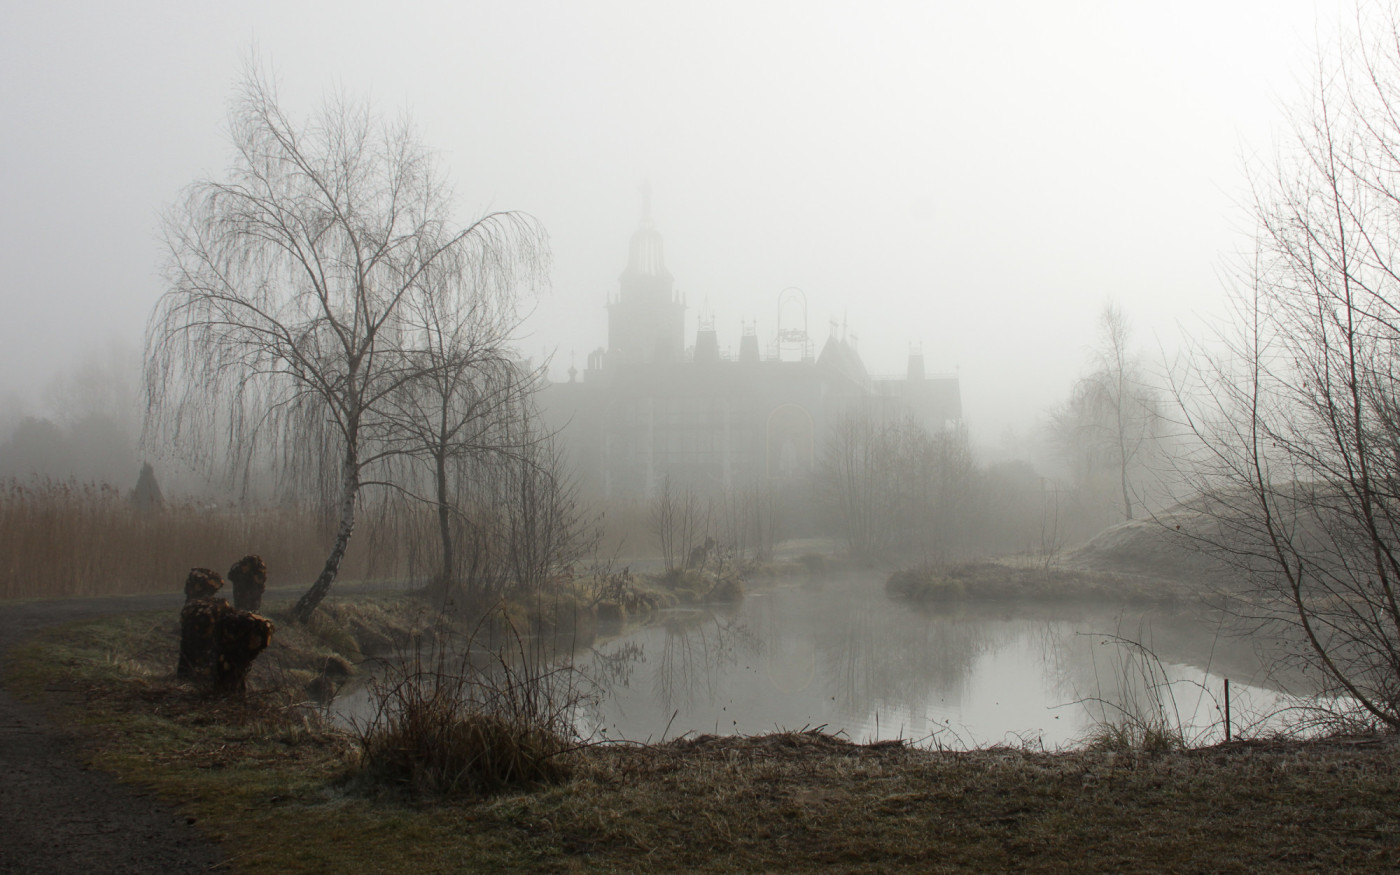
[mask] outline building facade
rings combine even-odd
[[[608,344],[589,354],[582,373],[571,367],[568,381],[549,384],[539,396],[547,421],[558,431],[585,494],[608,499],[649,499],[666,482],[704,494],[762,487],[797,493],[812,485],[833,423],[850,412],[912,416],[933,432],[947,427],[961,419],[960,390],[956,376],[925,376],[921,353],[911,353],[907,373],[899,378],[871,378],[853,344],[834,329],[816,356],[803,328],[780,325],[767,357],[760,355],[759,339],[751,327],[744,330],[736,358],[723,355],[713,321],[702,319],[692,345],[685,345],[685,304],[665,263],[662,237],[647,216],[633,237],[618,292],[608,303]]]

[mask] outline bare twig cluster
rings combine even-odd
[[[1256,251],[1238,272],[1239,331],[1226,339],[1227,354],[1202,350],[1185,415],[1201,443],[1190,461],[1201,488],[1200,508],[1217,522],[1213,530],[1200,536],[1241,569],[1255,585],[1242,611],[1258,625],[1283,624],[1301,631],[1299,658],[1328,681],[1333,701],[1400,729],[1400,388],[1400,148],[1400,25],[1395,12],[1365,6],[1336,56],[1319,60],[1311,102],[1294,117],[1293,139],[1254,181],[1253,211],[1258,227]]]
[[[835,422],[820,469],[823,498],[833,525],[843,535],[853,556],[871,557],[892,551],[959,551],[967,549],[980,477],[965,430],[961,428],[932,433],[910,418],[888,418],[875,409],[863,408],[850,411]]]

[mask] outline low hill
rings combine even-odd
[[[1221,542],[1221,523],[1216,517],[1182,505],[1148,520],[1130,520],[1107,528],[1065,556],[1063,565],[1088,571],[1140,575],[1166,579],[1222,583],[1238,575],[1238,569],[1225,560],[1216,545]]]

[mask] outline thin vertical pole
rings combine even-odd
[[[1225,722],[1225,739],[1227,742],[1231,741],[1232,732],[1231,725],[1230,680],[1227,677],[1224,682]]]

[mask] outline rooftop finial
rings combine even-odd
[[[651,196],[651,186],[649,180],[644,180],[639,190],[642,197],[642,223],[643,227],[649,227],[652,223]]]

